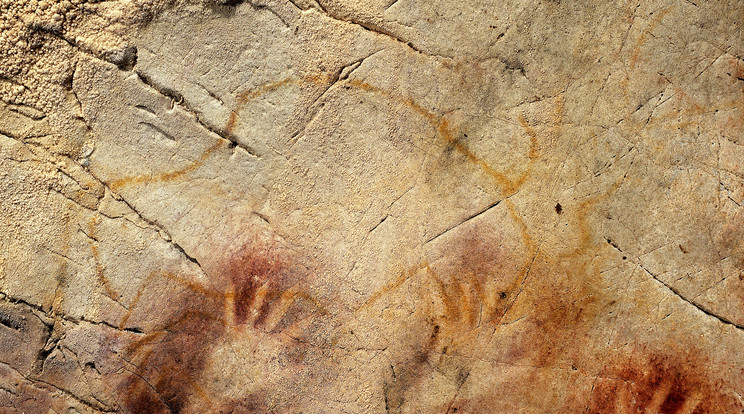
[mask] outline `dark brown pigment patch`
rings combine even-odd
[[[123,409],[129,413],[151,413],[186,412],[193,394],[198,391],[197,381],[213,343],[224,335],[226,326],[224,320],[222,298],[184,288],[172,303],[175,311],[167,324],[156,332],[148,334],[141,339],[130,344],[125,350],[123,357],[133,365],[128,368],[132,373],[121,387]]]
[[[279,297],[281,292],[279,288],[288,280],[287,272],[290,266],[283,259],[277,251],[271,249],[267,246],[248,244],[237,251],[234,259],[229,262],[225,269],[225,274],[230,280],[234,289],[234,295],[233,310],[237,325],[245,324],[253,311],[258,311],[253,321],[253,326],[258,327],[265,321],[271,306]],[[259,305],[258,310],[254,309],[257,292],[262,287],[267,291],[263,303]]]
[[[707,362],[696,352],[653,353],[645,354],[641,351],[623,360],[607,363],[607,368],[599,375],[591,396],[588,412],[600,414],[621,412],[626,413],[642,413],[651,412],[665,414],[692,414],[741,412],[744,406],[731,395],[726,395],[722,390],[722,383],[714,379],[706,370]]]
[[[276,302],[289,287],[289,283],[296,283],[306,272],[299,275],[290,271],[299,268],[289,251],[273,244],[252,242],[229,254],[225,264],[210,275],[218,288],[202,286],[196,283],[181,280],[175,275],[164,275],[168,279],[177,282],[178,292],[164,299],[165,307],[164,312],[172,314],[161,327],[138,338],[127,345],[121,355],[127,363],[123,368],[131,373],[118,389],[120,403],[126,413],[187,413],[210,412],[219,406],[222,412],[242,413],[259,412],[261,397],[256,395],[244,400],[216,401],[199,384],[208,359],[215,346],[219,344],[228,331],[238,329],[251,322],[252,327],[261,328]],[[285,326],[300,317],[293,312],[309,310],[294,304],[281,316],[277,325]]]

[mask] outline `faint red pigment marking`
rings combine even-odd
[[[181,312],[177,318],[180,328],[177,332],[166,328],[150,335],[129,353],[140,354],[139,348],[152,344],[153,350],[145,352],[137,371],[152,371],[138,374],[141,379],[146,375],[157,378],[146,381],[151,387],[143,387],[144,397],[137,399],[149,405],[161,400],[168,408],[192,407],[194,398],[210,404],[205,392],[199,389],[196,380],[205,362],[203,357],[191,358],[191,365],[178,370],[193,373],[179,383],[168,379],[161,381],[162,372],[171,373],[165,366],[181,367],[189,355],[208,355],[212,345],[223,336],[226,329],[252,324],[254,328],[265,325],[270,317],[273,303],[300,297],[313,302],[309,296],[296,292],[289,293],[297,275],[292,276],[293,263],[271,246],[248,244],[230,254],[222,273],[229,282],[225,290],[216,292],[202,287],[198,288],[185,284],[184,302],[199,303],[191,298],[201,297],[208,301],[200,306],[200,313]],[[413,381],[414,374],[427,366],[426,362],[442,342],[443,329],[449,329],[459,320],[471,328],[476,321],[475,302],[493,301],[486,310],[487,322],[492,320],[491,312],[508,308],[496,303],[512,296],[515,285],[503,291],[486,293],[491,275],[474,269],[464,281],[456,277],[436,277],[444,303],[446,328],[435,324],[420,353],[409,362],[411,375],[400,375]],[[504,192],[513,192],[527,179],[534,161],[538,157],[537,134],[522,116],[519,122],[530,137],[529,168],[515,182],[494,170],[453,137],[448,120],[438,117],[409,98],[400,100],[405,105],[424,116],[447,142],[451,144],[470,161],[480,166],[497,181]],[[505,204],[516,221],[533,260],[537,250],[524,222],[510,202],[506,199]],[[389,97],[396,98],[391,93],[362,82],[350,80],[348,86]],[[158,180],[169,180],[198,168],[200,164],[195,164],[192,168],[154,178]],[[519,273],[523,282],[531,262],[528,258]],[[282,81],[261,89],[261,93],[292,82]],[[179,341],[171,336],[188,334],[196,340],[192,341]],[[401,394],[409,387],[402,380],[395,386]],[[228,127],[233,130],[236,116],[233,112]],[[151,358],[152,353],[172,355],[169,357]],[[388,291],[400,285],[403,280],[383,289]],[[456,298],[457,294],[466,300],[460,304]],[[374,295],[368,303],[374,302],[381,295]],[[258,94],[249,93],[244,100]],[[426,263],[418,268],[430,269]],[[466,284],[471,295],[465,295]],[[292,306],[280,306],[286,311]],[[557,111],[562,112],[561,100]],[[226,307],[232,310],[230,314],[225,312]],[[148,182],[153,177],[143,177]],[[284,320],[293,319],[282,316]]]
[[[225,274],[230,279],[233,289],[233,309],[236,325],[244,325],[252,312],[256,312],[253,324],[255,328],[264,322],[269,313],[271,304],[281,296],[282,291],[281,287],[287,283],[289,278],[294,277],[295,284],[299,279],[296,274],[289,273],[290,264],[280,255],[276,249],[262,244],[250,243],[243,246],[233,253],[224,270]],[[263,301],[258,308],[253,308],[259,293],[261,293]]]
[[[220,397],[212,395],[200,380],[201,375],[214,348],[220,344],[226,333],[238,330],[247,325],[257,329],[263,329],[271,316],[273,323],[266,332],[284,329],[323,312],[314,300],[297,286],[308,274],[297,254],[275,243],[253,240],[228,253],[224,264],[218,267],[209,277],[215,282],[208,287],[169,273],[156,274],[148,277],[135,296],[130,310],[120,325],[124,328],[135,306],[142,301],[152,282],[165,279],[174,282],[177,292],[169,296],[163,311],[167,315],[159,327],[136,338],[127,337],[119,331],[113,341],[127,341],[119,355],[125,363],[123,369],[132,373],[118,386],[119,400],[127,413],[214,412],[215,407],[222,407],[219,412],[248,412],[241,409],[255,405],[261,396],[254,396],[242,402],[221,401]],[[294,306],[297,300],[303,301],[303,306]],[[295,363],[304,364],[301,357]],[[230,411],[222,409],[232,404]]]
[[[648,40],[648,35],[655,37],[652,32],[661,22],[666,15],[672,11],[673,7],[669,7],[656,11],[654,16],[643,30],[635,44],[629,61],[631,70],[634,70],[639,58],[643,44]]]
[[[449,239],[440,239],[442,253],[434,262],[426,261],[415,266],[374,294],[358,311],[368,311],[375,303],[387,300],[383,295],[406,285],[433,324],[439,326],[438,339],[425,364],[416,369],[416,376],[397,375],[385,383],[385,405],[393,410],[404,405],[407,392],[437,370],[444,358],[438,356],[465,357],[454,367],[448,367],[448,379],[455,388],[463,387],[472,367],[470,357],[475,357],[480,351],[471,347],[485,330],[495,332],[503,325],[512,325],[504,334],[491,337],[501,343],[499,361],[510,366],[540,368],[560,368],[575,363],[579,368],[591,360],[588,331],[611,299],[604,289],[598,272],[610,256],[601,254],[605,246],[595,240],[588,219],[594,206],[613,193],[622,185],[623,179],[619,177],[606,191],[576,202],[567,214],[575,227],[575,236],[572,243],[559,252],[542,253],[514,206],[504,202],[507,211],[514,221],[523,246],[505,246],[498,227],[488,222],[474,221],[457,228],[457,235]],[[453,400],[435,411],[488,412],[498,404],[487,395],[472,397],[472,405],[462,404]],[[396,361],[396,366],[410,367],[410,361]],[[528,374],[518,379],[527,383],[532,381]]]
[[[741,412],[744,407],[738,400],[722,391],[720,383],[708,372],[709,362],[692,345],[687,350],[670,348],[668,353],[644,351],[641,347],[626,358],[617,358],[606,362],[606,367],[599,375],[592,392],[587,412],[599,414],[621,412],[631,413],[692,414]]]
[[[89,242],[95,265],[95,272],[97,281],[99,282],[104,291],[104,294],[111,299],[118,302],[120,295],[112,288],[110,283],[104,272],[105,268],[101,261],[98,239],[96,235],[96,228],[100,221],[100,218],[96,216],[92,216],[88,226],[88,231],[86,235],[90,240]]]
[[[665,351],[650,351],[639,345],[622,354],[613,354],[604,361],[605,367],[595,374],[576,371],[593,381],[588,394],[581,388],[566,388],[565,405],[554,407],[555,412],[566,413],[578,412],[592,414],[719,414],[741,412],[744,406],[737,397],[724,391],[724,383],[708,370],[709,361],[691,345],[686,347],[670,347]],[[466,398],[456,398],[432,412],[473,413],[490,412],[502,402],[499,394],[486,393]],[[528,405],[531,398],[525,394],[523,402]],[[528,376],[519,381],[528,381]]]

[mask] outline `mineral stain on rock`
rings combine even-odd
[[[221,399],[215,400],[203,387],[202,374],[215,347],[220,345],[232,333],[251,335],[245,328],[277,332],[300,320],[316,316],[311,313],[318,310],[311,307],[303,307],[304,315],[293,314],[301,308],[291,305],[295,296],[304,296],[296,285],[308,275],[292,273],[303,267],[284,249],[275,242],[270,243],[254,240],[229,251],[227,259],[209,275],[209,283],[205,284],[183,280],[178,275],[168,274],[153,275],[153,279],[165,279],[178,282],[177,293],[169,293],[164,311],[169,313],[165,324],[153,332],[148,332],[128,342],[119,353],[125,364],[122,369],[130,373],[117,391],[124,410],[131,413],[170,412],[199,412],[208,411],[221,404],[234,405],[231,412],[247,412],[258,403],[254,397],[227,404]]]
[[[722,389],[721,384],[708,373],[709,367],[706,362],[694,348],[688,351],[680,350],[675,351],[673,345],[668,350],[657,353],[639,350],[616,362],[607,362],[605,367],[600,373],[593,389],[588,412],[595,413],[625,412],[690,413],[717,413],[738,412],[744,409],[744,405],[735,393],[728,394]]]
[[[0,413],[660,413],[691,414],[744,412],[744,348],[742,208],[744,201],[742,4],[738,1],[560,2],[393,1],[281,0],[253,1],[195,0],[0,0]]]

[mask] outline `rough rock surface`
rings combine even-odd
[[[736,413],[744,411],[744,5],[738,0],[622,0],[606,2],[535,0],[254,0],[0,0],[0,413]]]

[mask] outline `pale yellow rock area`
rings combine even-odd
[[[737,0],[619,0],[610,2],[555,0],[0,0],[0,413],[706,413],[744,413],[744,3]]]

